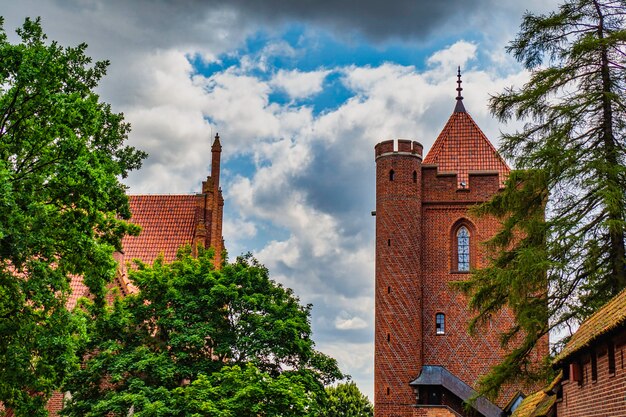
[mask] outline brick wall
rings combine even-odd
[[[418,241],[421,231],[421,213],[420,183],[421,145],[407,141],[399,142],[398,152],[394,153],[393,142],[389,141],[377,145],[376,214],[376,275],[375,298],[376,305],[375,326],[375,385],[374,400],[377,417],[411,417],[416,399],[409,382],[418,375],[422,363],[421,336],[421,317],[420,250],[421,246]]]
[[[607,340],[593,344],[590,349],[568,362],[566,366],[573,362],[581,364],[582,383],[573,380],[573,373],[569,374],[569,379],[562,382],[562,399],[557,400],[557,417],[619,417],[626,416],[626,372],[624,360],[626,346],[623,341],[626,336],[626,329],[617,337],[609,339],[615,346],[615,373],[609,374],[609,358],[607,346]],[[592,354],[596,354],[597,362],[597,377],[594,382],[592,374]]]

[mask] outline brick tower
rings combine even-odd
[[[469,212],[469,207],[488,200],[502,187],[510,169],[465,109],[463,102],[460,73],[459,69],[456,103],[454,111],[426,157],[422,160],[422,147],[419,143],[406,140],[380,142],[375,147],[376,172],[375,397],[375,417],[442,416],[469,415],[491,417],[500,416],[506,404],[523,390],[517,386],[506,386],[496,404],[480,398],[470,413],[462,404],[474,394],[478,378],[483,375],[505,355],[499,344],[498,333],[511,325],[513,319],[507,311],[494,318],[474,336],[467,334],[467,325],[472,313],[467,310],[467,298],[452,289],[448,283],[468,278],[470,269],[485,265],[486,255],[480,243],[494,235],[500,225],[494,218],[477,218]],[[541,355],[547,353],[547,343],[539,349]]]

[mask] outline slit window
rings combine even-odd
[[[389,173],[389,179],[390,181],[394,181],[395,175],[395,174],[394,170],[390,170]]]
[[[436,320],[436,333],[437,335],[441,335],[445,334],[445,315],[442,313],[437,313],[435,318]]]
[[[417,172],[415,171],[413,171],[413,183],[417,183]]]
[[[597,357],[595,351],[591,351],[591,377],[593,382],[597,381],[598,376],[597,369]]]
[[[615,359],[615,346],[613,342],[609,340],[608,345],[608,371],[610,375],[614,375],[616,370]]]
[[[464,226],[461,226],[458,230],[456,235],[457,241],[457,271],[468,272],[470,269],[470,237],[468,229]]]

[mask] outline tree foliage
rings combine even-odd
[[[626,3],[622,0],[565,0],[556,11],[545,15],[525,14],[520,32],[507,50],[531,72],[530,80],[520,89],[511,88],[491,99],[491,110],[502,121],[518,118],[526,123],[521,131],[503,135],[501,151],[519,170],[512,173],[503,192],[480,208],[479,212],[496,216],[503,220],[503,229],[488,244],[495,254],[490,265],[474,274],[471,280],[460,286],[471,296],[471,306],[478,309],[475,326],[507,305],[512,310],[517,324],[502,337],[504,345],[511,341],[511,354],[482,381],[484,393],[494,394],[505,380],[521,376],[538,376],[537,369],[530,366],[533,346],[552,330],[585,318],[626,286],[624,241],[626,192],[626,28]]]
[[[43,407],[50,393],[60,384],[67,372],[79,365],[74,353],[85,327],[65,309],[71,275],[82,275],[98,303],[102,305],[105,287],[115,272],[112,251],[119,249],[122,236],[137,231],[124,221],[130,214],[124,186],[118,180],[139,167],[144,154],[124,144],[129,130],[121,114],[117,114],[92,91],[106,72],[107,62],[93,62],[85,54],[86,44],[63,48],[55,42],[47,42],[39,21],[27,19],[17,32],[22,41],[16,44],[9,43],[0,18],[0,373],[0,401],[20,415],[38,416],[45,415]]]
[[[372,404],[367,397],[362,394],[355,383],[351,381],[345,383],[341,383],[336,386],[332,386],[325,388],[328,395],[327,403],[325,410],[322,414],[325,417],[373,417],[374,411]]]
[[[167,265],[159,258],[151,267],[138,262],[137,269],[130,271],[130,278],[139,292],[118,300],[103,314],[93,314],[93,308],[87,304],[86,312],[90,328],[91,339],[82,352],[86,360],[83,367],[72,375],[64,389],[72,392],[72,399],[63,413],[67,416],[126,416],[131,409],[135,416],[300,416],[315,415],[325,400],[324,385],[342,377],[334,360],[314,350],[310,325],[310,306],[302,306],[291,291],[270,280],[266,269],[249,256],[238,258],[235,263],[225,265],[218,271],[214,269],[211,252],[200,249],[197,258],[192,257],[189,248],[179,253],[177,260]]]

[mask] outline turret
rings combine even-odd
[[[376,277],[375,291],[376,313],[375,336],[375,399],[377,415],[410,415],[411,409],[407,405],[407,398],[415,397],[408,383],[419,373],[423,362],[421,345],[422,329],[422,289],[420,260],[421,256],[421,177],[422,145],[417,142],[408,140],[398,140],[396,149],[394,141],[388,140],[375,145],[376,175]]]
[[[224,248],[222,233],[223,208],[224,202],[221,189],[219,184],[220,170],[221,146],[219,134],[216,134],[211,149],[212,156],[211,163],[211,175],[207,177],[206,181],[202,181],[202,193],[197,195],[196,228],[192,245],[195,251],[198,242],[205,247],[213,247],[215,251],[214,263],[218,269],[222,262],[222,252]]]
[[[220,166],[220,161],[222,146],[221,146],[219,134],[216,133],[215,138],[213,144],[211,148],[212,155],[211,170],[211,177],[213,180],[214,189],[216,192],[219,188]]]

